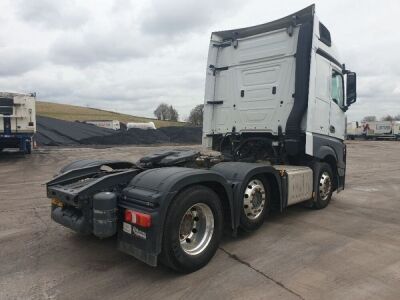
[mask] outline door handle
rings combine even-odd
[[[335,127],[331,125],[329,128],[329,129],[331,133],[335,133]]]

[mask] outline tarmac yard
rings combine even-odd
[[[152,268],[117,250],[115,239],[100,240],[93,237],[81,236],[53,222],[50,218],[50,200],[46,198],[43,183],[52,178],[56,171],[69,162],[77,159],[88,158],[137,160],[141,156],[160,148],[152,147],[126,147],[101,149],[83,148],[58,148],[39,150],[24,158],[13,155],[0,155],[0,299],[187,299],[400,299],[400,142],[385,141],[350,141],[348,145],[346,189],[334,197],[330,205],[325,210],[315,211],[298,206],[290,208],[283,214],[273,213],[261,228],[252,234],[240,234],[238,238],[225,237],[212,261],[200,271],[187,275],[179,275],[162,266]]]

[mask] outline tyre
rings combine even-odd
[[[161,258],[161,262],[167,266],[179,272],[186,273],[194,272],[207,264],[214,255],[218,247],[222,235],[223,225],[223,215],[221,203],[217,194],[209,188],[199,185],[195,185],[181,192],[173,201],[169,208],[166,218],[166,222],[164,228]]]
[[[240,228],[245,231],[250,232],[255,230],[259,228],[263,223],[265,218],[269,211],[271,199],[270,198],[270,188],[268,183],[263,176],[256,176],[251,178],[247,184],[243,194],[243,206],[241,211],[240,220]]]
[[[313,202],[313,209],[322,209],[326,207],[329,203],[331,199],[333,191],[333,181],[334,179],[332,170],[329,164],[325,163],[320,163],[316,185],[316,198]]]
[[[32,146],[30,142],[29,141],[26,145],[26,149],[25,153],[27,154],[31,154],[32,150]]]

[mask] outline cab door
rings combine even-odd
[[[312,107],[310,117],[312,121],[310,121],[307,130],[317,134],[329,136],[329,132],[330,120],[329,122],[330,114],[330,97],[331,71],[330,62],[325,58],[317,54],[315,55],[316,67],[315,90],[315,100],[309,103],[309,107]]]
[[[343,140],[345,132],[345,118],[344,87],[344,81],[343,76],[340,69],[334,65],[331,64],[331,69],[330,92],[330,106],[329,129],[329,136],[331,136]]]

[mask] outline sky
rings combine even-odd
[[[400,12],[400,2],[395,0],[374,1],[340,0],[307,1],[303,0],[218,0],[56,0],[0,0],[0,91],[36,92],[40,100],[99,108],[142,116],[152,117],[154,110],[159,103],[166,102],[176,107],[182,120],[186,118],[193,107],[203,102],[206,64],[210,32],[250,26],[275,20],[315,3],[317,16],[327,26],[347,68],[357,72],[358,86],[358,100],[348,111],[348,120],[359,120],[368,115],[382,116],[400,114],[400,35],[398,27]]]

